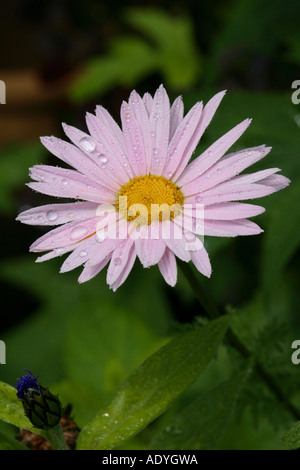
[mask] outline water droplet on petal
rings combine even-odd
[[[100,156],[99,154],[99,159],[102,165],[104,166],[107,162],[108,160],[106,156],[102,154]]]
[[[87,252],[85,250],[81,250],[83,251],[80,251],[79,256],[82,257],[82,258],[87,256]]]
[[[202,202],[203,198],[200,196],[196,196],[195,199],[196,202]]]
[[[47,212],[47,217],[49,221],[55,221],[57,219],[58,215],[55,211],[51,210]]]
[[[87,234],[88,231],[87,228],[83,227],[77,227],[72,230],[70,237],[73,240],[77,240],[83,237]]]
[[[115,257],[114,264],[117,266],[119,266],[122,262],[121,258],[117,257],[116,259]]]
[[[92,152],[95,150],[96,146],[96,145],[93,139],[89,137],[83,137],[79,142],[82,147],[85,151]]]

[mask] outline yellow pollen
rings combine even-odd
[[[122,187],[117,197],[116,206],[122,217],[130,221],[136,220],[138,225],[149,225],[153,222],[171,220],[180,213],[184,201],[184,197],[178,186],[163,176],[159,176],[148,174],[148,175],[136,177],[132,179]]]

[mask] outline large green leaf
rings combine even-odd
[[[177,336],[143,362],[125,381],[121,386],[111,404],[100,412],[96,418],[84,428],[79,438],[78,449],[110,449],[122,444],[127,439],[137,433],[167,409],[192,383],[213,357],[219,344],[223,337],[228,326],[229,316],[224,316],[203,327]]]
[[[33,256],[29,255],[23,259],[13,259],[0,265],[0,276],[6,280],[33,294],[41,302],[38,311],[28,317],[20,324],[2,337],[6,344],[10,367],[4,369],[2,379],[12,384],[23,368],[30,369],[37,375],[41,374],[42,384],[49,385],[67,378],[89,384],[94,388],[97,377],[102,375],[96,388],[101,388],[102,396],[109,391],[114,393],[113,382],[116,388],[137,364],[160,345],[161,338],[165,333],[168,323],[169,307],[162,288],[164,282],[157,269],[145,270],[136,266],[127,281],[116,293],[109,290],[105,280],[105,272],[101,273],[94,279],[87,283],[79,285],[77,279],[79,272],[60,274],[58,265],[63,260],[55,260],[35,265]],[[115,376],[113,381],[105,374],[105,386],[102,381],[103,376],[99,364],[99,358],[102,358],[101,366],[109,372],[108,367],[109,362],[115,365],[109,377]],[[128,340],[132,334],[133,347],[128,349]],[[94,354],[86,353],[90,348]],[[150,289],[144,289],[147,284]],[[97,409],[105,404],[101,403]]]
[[[33,427],[27,417],[25,416],[22,404],[16,395],[16,389],[8,384],[0,381],[0,419],[8,423],[12,424],[16,426],[42,435],[43,432]]]
[[[0,450],[29,450],[27,447],[20,442],[13,438],[9,436],[7,436],[1,432],[0,433]]]
[[[142,317],[127,308],[103,300],[99,305],[93,305],[87,300],[85,307],[88,317],[84,319],[82,310],[75,309],[69,323],[65,347],[66,351],[65,356],[68,375],[73,380],[79,381],[98,391],[103,401],[98,407],[98,409],[111,400],[116,390],[132,370],[134,370],[143,359],[151,354],[162,345],[162,339],[147,324]]]
[[[210,450],[215,449],[226,430],[232,416],[240,391],[244,384],[252,368],[250,368],[236,375],[209,392],[199,397],[177,413],[171,420],[154,438],[149,449],[168,450]]]

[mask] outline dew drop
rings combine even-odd
[[[102,165],[105,165],[106,164],[108,160],[106,156],[102,154],[100,156],[99,154],[99,159]]]
[[[80,251],[79,256],[82,257],[82,258],[87,256],[87,252],[85,250],[81,250],[83,251]]]
[[[49,221],[55,221],[57,219],[58,215],[55,211],[51,210],[47,212],[47,217]]]
[[[83,137],[79,142],[82,147],[85,151],[92,152],[95,150],[96,146],[95,141],[88,137]]]
[[[117,257],[116,259],[115,257],[114,264],[117,266],[119,266],[122,262],[121,258]]]
[[[195,199],[196,202],[202,202],[203,198],[200,196],[196,196]]]
[[[84,227],[77,227],[73,229],[70,236],[72,240],[76,240],[81,238],[89,231]]]

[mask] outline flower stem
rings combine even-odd
[[[207,315],[211,319],[219,318],[222,314],[216,306],[207,295],[190,265],[190,264],[178,260],[178,263],[189,283],[192,289]],[[254,366],[257,373],[265,383],[269,389],[276,397],[280,404],[284,406],[296,420],[300,420],[300,411],[291,403],[272,376],[267,372],[262,364],[257,359]],[[244,358],[249,359],[253,355],[229,326],[227,334],[227,342],[238,351]]]
[[[52,428],[47,430],[46,433],[46,437],[47,439],[51,444],[54,450],[69,450],[69,449],[64,438],[63,432],[60,422],[59,424]]]

